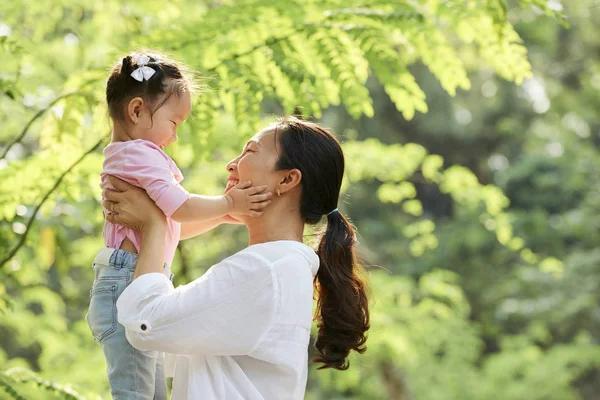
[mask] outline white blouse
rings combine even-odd
[[[167,376],[174,376],[171,400],[232,400],[303,399],[307,380],[309,335],[312,320],[313,280],[319,266],[319,258],[310,247],[295,241],[274,241],[250,246],[213,266],[199,279],[175,289],[167,277],[160,273],[144,274],[133,281],[117,300],[118,320],[125,327],[128,340],[135,347],[142,350],[167,352]]]

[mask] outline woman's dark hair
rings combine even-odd
[[[163,55],[153,51],[149,52],[135,52],[126,56],[112,68],[106,86],[106,100],[111,118],[118,120],[124,120],[125,105],[133,98],[140,97],[148,104],[152,106],[152,114],[165,103],[173,94],[178,95],[186,91],[194,91],[196,87],[187,68],[183,65],[169,59]],[[147,80],[140,82],[132,77],[131,73],[139,67],[139,57],[143,55],[147,56],[149,61],[146,65],[155,71],[154,75]]]
[[[349,367],[348,356],[352,349],[362,354],[366,349],[366,333],[370,325],[366,283],[361,277],[363,270],[358,262],[355,250],[357,242],[354,230],[348,220],[338,211],[331,212],[337,207],[344,171],[344,156],[339,141],[326,129],[316,123],[299,119],[295,117],[288,117],[275,124],[274,129],[279,151],[279,158],[276,166],[276,170],[297,169],[302,172],[300,210],[305,223],[316,224],[326,214],[327,225],[320,234],[320,239],[317,252],[320,260],[320,265],[314,283],[318,296],[316,315],[319,331],[315,344],[317,354],[311,361],[324,364],[318,369],[329,368],[344,370]]]

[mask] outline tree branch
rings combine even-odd
[[[91,153],[97,149],[108,136],[108,134],[100,139],[96,144],[85,153],[66,170],[61,175],[52,187],[37,205],[31,217],[27,223],[25,231],[17,244],[1,262],[0,260],[0,269],[4,267],[5,264],[13,258],[18,251],[24,244],[37,215],[42,206],[48,199],[53,192],[57,189],[64,178]]]
[[[62,174],[54,185],[36,207],[32,216],[27,224],[26,229],[19,242],[0,263],[0,269],[9,261],[14,257],[17,252],[24,244],[27,236],[38,212],[41,207],[49,197],[58,187],[67,174],[80,163],[100,145],[105,140],[106,135],[93,147],[85,153],[68,169]],[[297,29],[287,35],[271,38],[262,43],[257,45],[246,51],[234,54],[230,57],[221,61],[217,64],[205,71],[209,72],[216,72],[217,68],[226,63],[232,61],[249,54],[261,48],[270,46],[284,40],[286,40],[303,31],[299,26]],[[36,120],[55,104],[60,100],[73,95],[79,95],[84,94],[81,92],[71,92],[58,97],[47,107],[39,111],[27,124],[20,135],[5,149],[4,153],[0,158],[0,160],[4,158],[12,146],[22,140],[32,123]],[[310,23],[304,23],[302,27],[317,25]],[[349,30],[350,28],[339,27],[343,30]]]
[[[217,68],[226,63],[237,59],[250,54],[259,49],[270,46],[284,40],[288,39],[293,36],[301,32],[301,29],[298,29],[284,36],[269,38],[264,42],[256,45],[246,51],[239,53],[234,53],[231,57],[222,60],[214,66],[207,69],[206,72],[216,72]]]
[[[54,106],[59,101],[68,97],[76,95],[84,95],[84,93],[77,91],[73,91],[75,92],[70,92],[57,97],[45,108],[41,109],[30,119],[21,132],[12,142],[10,142],[4,151],[0,159],[1,160],[5,158],[9,151],[13,146],[21,141],[25,136],[32,124],[38,119],[46,112]]]
[[[250,54],[262,48],[271,46],[277,43],[288,39],[295,35],[301,33],[304,29],[302,28],[311,27],[334,28],[344,31],[352,31],[352,30],[368,28],[366,25],[354,24],[338,24],[316,23],[310,23],[306,22],[296,27],[296,29],[284,36],[274,37],[268,39],[261,43],[256,45],[249,49],[243,52],[234,54],[230,57],[222,60],[220,62],[206,70],[208,72],[215,72],[218,67],[229,62]]]
[[[58,178],[53,187],[49,190],[36,207],[32,216],[27,223],[26,228],[18,243],[0,263],[0,269],[2,269],[6,263],[12,259],[18,251],[24,244],[35,218],[41,207],[58,187],[62,181],[68,174],[103,142],[108,135],[105,136],[89,150],[85,153]],[[250,50],[234,55],[228,59],[224,60],[207,70],[209,72],[214,72],[219,66],[243,56],[247,55],[260,48],[274,44],[280,41],[285,40],[301,31],[299,30],[285,36],[270,39],[259,45],[255,46]],[[4,158],[12,146],[22,140],[32,123],[42,115],[55,104],[60,100],[72,95],[83,94],[80,92],[71,92],[57,98],[47,107],[41,110],[30,120],[21,133],[6,149],[0,159]]]

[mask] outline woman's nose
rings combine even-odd
[[[228,172],[232,172],[233,171],[237,168],[237,164],[236,164],[235,160],[236,159],[232,160],[226,164],[226,169]]]

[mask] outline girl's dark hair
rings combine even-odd
[[[173,94],[178,95],[186,91],[194,91],[195,87],[190,74],[185,66],[169,59],[165,56],[156,52],[135,52],[126,56],[112,68],[106,86],[106,100],[111,118],[118,120],[124,120],[125,105],[133,98],[140,97],[148,104],[152,106],[152,114],[165,103]],[[132,77],[131,73],[139,67],[138,61],[141,55],[149,56],[149,61],[146,65],[155,71],[154,75],[147,80],[140,82]]]
[[[327,214],[327,225],[320,234],[320,239],[317,252],[320,260],[320,265],[314,284],[318,295],[316,315],[319,331],[315,345],[318,354],[311,361],[323,364],[318,369],[329,368],[344,370],[349,367],[348,356],[352,349],[362,354],[366,349],[366,332],[370,326],[366,283],[361,277],[363,270],[356,259],[355,248],[357,242],[355,232],[348,220],[339,211],[331,212],[337,207],[344,171],[344,156],[339,141],[326,129],[316,123],[299,119],[295,117],[288,117],[275,124],[274,128],[280,154],[276,166],[276,170],[297,169],[302,172],[300,210],[305,223],[316,224]]]

